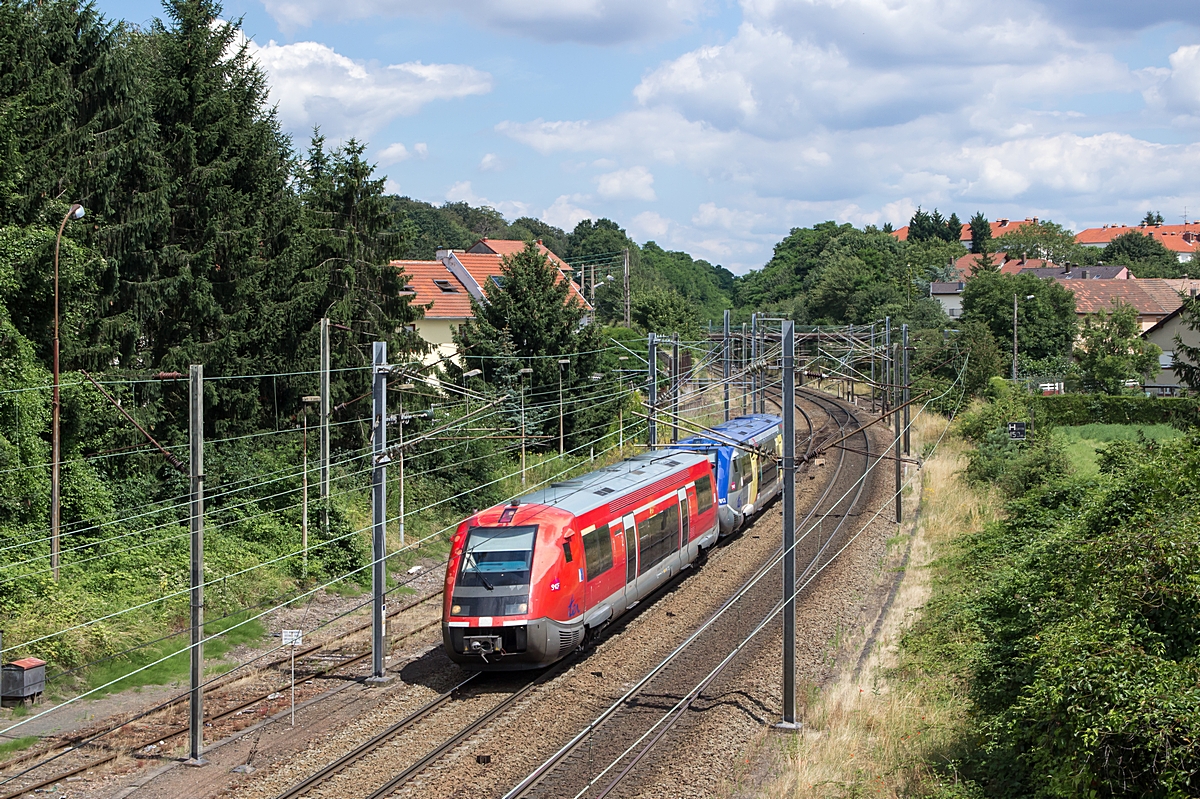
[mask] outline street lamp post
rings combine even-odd
[[[1012,378],[1015,382],[1018,377],[1018,340],[1017,336],[1018,324],[1018,295],[1013,294],[1013,346],[1012,369]],[[1025,299],[1028,300],[1034,299],[1034,295],[1026,295]]]
[[[521,415],[520,419],[521,427],[521,478],[523,488],[526,484],[526,435],[525,412],[525,391],[524,376],[533,372],[532,368],[524,368],[518,371],[521,376]]]
[[[83,206],[77,203],[73,203],[63,218],[57,233],[54,254],[54,299],[52,431],[51,516],[51,563],[53,578],[57,583],[60,576],[60,533],[61,523],[60,459],[61,443],[60,418],[61,413],[60,390],[60,344],[59,321],[59,253],[62,235],[67,221],[82,219],[86,212]]]
[[[321,396],[302,396],[303,408],[303,470],[302,493],[302,522],[301,526],[303,558],[303,577],[307,579],[309,533],[308,524],[308,474],[307,425],[308,409],[310,404],[320,403]]]
[[[558,369],[559,395],[559,454],[561,459],[564,453],[564,434],[563,411],[563,396],[562,379],[564,366],[571,362],[568,358],[558,359],[559,371]]]
[[[482,369],[473,369],[462,374],[465,403],[465,407],[464,426],[463,431],[465,440],[464,443],[464,451],[468,450],[469,444],[470,423],[469,418],[470,414],[469,405],[470,394],[467,386],[469,378],[478,376],[482,374]]]

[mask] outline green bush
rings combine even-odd
[[[1095,423],[1128,424],[1171,424],[1182,429],[1200,427],[1200,399],[1179,397],[1165,398],[1138,396],[1066,394],[1062,395],[1027,397],[1027,404],[1036,423],[1065,426]]]

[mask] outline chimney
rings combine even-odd
[[[1082,271],[1081,269],[1081,278],[1085,280],[1089,278],[1089,272],[1087,269],[1083,269]]]
[[[1040,222],[1039,221],[1038,217],[1033,217],[1032,219],[1032,223],[1036,225]]]
[[[444,246],[436,248],[435,257],[438,261],[444,262],[449,258],[452,251],[450,248]]]

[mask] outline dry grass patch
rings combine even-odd
[[[912,537],[907,563],[878,634],[856,668],[849,669],[838,680],[816,691],[804,714],[806,733],[793,739],[784,738],[775,780],[764,786],[763,796],[803,799],[810,797],[903,797],[954,792],[942,776],[947,754],[964,724],[965,701],[959,686],[926,676],[918,666],[906,662],[901,640],[931,596],[933,564],[957,536],[979,530],[997,515],[998,502],[969,488],[962,477],[965,460],[961,441],[944,434],[946,419],[925,413],[914,422],[914,452],[933,453],[924,462],[920,479],[921,515]],[[893,540],[899,547],[910,546],[907,534]]]

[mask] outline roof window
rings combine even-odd
[[[504,289],[505,281],[505,277],[501,275],[493,275],[490,279],[499,289]]]
[[[443,293],[458,293],[458,290],[450,280],[446,279],[434,279],[433,282]]]

